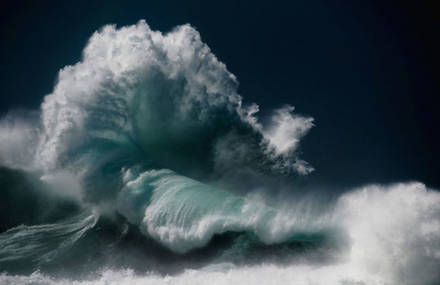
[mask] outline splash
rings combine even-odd
[[[264,128],[258,121],[256,114],[258,106],[254,104],[244,106],[241,96],[237,94],[238,81],[201,40],[199,33],[189,25],[179,26],[168,34],[152,31],[143,20],[136,25],[118,29],[114,26],[106,26],[92,36],[84,50],[82,62],[61,69],[53,93],[46,97],[42,106],[42,119],[44,134],[38,150],[38,159],[47,170],[80,164],[82,169],[89,168],[89,161],[97,157],[101,160],[104,155],[111,156],[117,150],[132,152],[133,156],[141,153],[143,159],[192,175],[218,170],[220,162],[224,169],[238,164],[251,168],[271,167],[295,170],[305,174],[311,170],[304,161],[302,169],[294,166],[299,139],[313,126],[313,119],[292,114],[294,108],[288,107],[275,111],[270,126]],[[229,152],[236,158],[232,161],[225,161],[224,154]],[[107,154],[108,147],[111,153]]]

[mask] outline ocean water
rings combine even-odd
[[[308,195],[296,189],[295,180],[315,169],[300,157],[299,142],[314,125],[313,118],[297,114],[292,106],[287,105],[275,110],[264,121],[258,118],[259,105],[245,103],[237,92],[238,81],[204,44],[198,32],[189,25],[180,26],[166,34],[151,30],[144,20],[135,25],[119,28],[107,25],[93,34],[85,48],[81,62],[61,69],[52,93],[47,95],[39,110],[11,112],[0,121],[0,178],[3,200],[0,205],[0,284],[438,284],[440,280],[440,193],[419,182],[396,183],[389,185],[365,185],[325,200],[316,193]]]

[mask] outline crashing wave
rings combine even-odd
[[[138,24],[118,29],[114,26],[105,26],[91,37],[80,62],[61,70],[53,92],[46,96],[41,107],[41,124],[6,124],[0,131],[6,133],[18,133],[22,130],[34,129],[38,130],[26,145],[33,155],[32,160],[27,155],[21,165],[31,165],[43,172],[42,179],[51,183],[54,175],[68,177],[76,188],[83,188],[82,193],[74,195],[87,202],[104,208],[119,203],[119,212],[130,220],[136,205],[120,206],[123,195],[130,196],[124,177],[124,170],[139,167],[146,170],[141,177],[162,173],[154,179],[157,185],[153,186],[141,181],[138,187],[153,197],[151,204],[147,197],[141,202],[151,215],[141,223],[136,221],[147,234],[180,253],[202,246],[215,234],[230,231],[254,231],[263,241],[272,242],[284,239],[291,227],[282,230],[270,225],[270,221],[280,219],[280,215],[274,210],[256,204],[249,206],[245,199],[215,189],[188,177],[209,181],[272,174],[289,173],[295,169],[297,173],[305,174],[313,170],[307,163],[297,158],[296,151],[300,140],[313,125],[313,119],[293,114],[293,107],[287,106],[275,111],[266,124],[260,123],[257,118],[258,107],[255,103],[245,106],[237,92],[238,83],[236,79],[201,40],[199,33],[189,25],[181,26],[166,34],[151,30],[144,20]],[[173,195],[184,196],[187,214],[193,218],[180,222]],[[233,205],[225,205],[222,211],[209,209],[205,203],[209,201],[220,200],[220,196],[227,197]],[[207,201],[190,202],[192,194],[203,198]],[[239,220],[248,215],[254,215],[253,219],[244,224]],[[6,163],[9,158],[7,149],[0,148]],[[174,174],[163,175],[162,168],[171,169]],[[171,223],[174,227],[160,226],[164,218],[167,225]],[[24,136],[16,135],[22,145]],[[189,232],[183,227],[193,227]],[[68,172],[77,178],[70,178]],[[157,187],[153,192],[148,188]]]
[[[319,202],[309,203],[299,197],[285,197],[283,202],[269,202],[255,194],[249,184],[258,188],[261,178],[308,173],[314,169],[298,156],[299,140],[313,127],[313,119],[295,114],[291,105],[274,111],[266,122],[257,119],[258,105],[244,103],[237,91],[237,80],[201,40],[199,33],[189,25],[180,26],[166,34],[152,30],[143,20],[135,25],[126,27],[106,26],[92,36],[84,50],[82,61],[61,70],[53,92],[46,96],[39,112],[24,116],[12,113],[0,121],[0,165],[20,170],[38,177],[44,191],[37,190],[32,196],[64,191],[63,199],[72,199],[88,213],[57,222],[38,225],[16,225],[0,234],[0,272],[7,263],[29,260],[37,265],[71,250],[92,227],[96,236],[108,230],[111,242],[125,235],[130,227],[118,219],[126,219],[146,236],[139,240],[137,235],[126,239],[144,249],[166,256],[165,261],[204,254],[215,237],[235,233],[224,248],[214,244],[209,266],[165,277],[155,273],[145,276],[123,271],[105,271],[96,281],[57,279],[38,273],[28,276],[0,275],[0,283],[36,284],[124,284],[170,284],[202,284],[214,280],[226,283],[375,284],[434,284],[440,280],[440,194],[420,183],[410,183],[387,186],[369,186],[346,193],[326,205]],[[285,264],[235,265],[243,253],[275,251],[279,256],[297,254],[298,258]],[[87,211],[98,208],[103,217],[107,215],[118,230],[96,227],[98,218]],[[114,253],[110,244],[101,254]],[[248,187],[245,195],[233,187]],[[234,267],[224,267],[224,262],[234,262]],[[7,180],[14,175],[7,170]],[[127,249],[126,244],[121,243],[120,248]]]

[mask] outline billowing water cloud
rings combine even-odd
[[[44,136],[38,151],[38,159],[46,169],[69,166],[83,159],[85,153],[91,157],[100,152],[100,160],[104,155],[103,145],[117,149],[130,150],[138,155],[140,151],[144,158],[178,171],[206,172],[210,169],[221,170],[238,164],[253,168],[272,166],[274,168],[295,170],[302,174],[310,172],[312,168],[302,161],[296,159],[295,151],[301,138],[313,126],[312,119],[293,114],[293,107],[286,107],[275,111],[269,126],[265,128],[258,122],[256,115],[258,108],[255,104],[247,106],[243,105],[241,96],[237,94],[238,81],[201,40],[199,33],[189,25],[180,26],[166,34],[151,30],[143,20],[136,25],[118,29],[114,26],[106,26],[92,36],[83,53],[82,61],[72,66],[67,66],[60,71],[57,83],[52,94],[46,96],[42,108]],[[229,162],[218,155],[233,151],[234,155]]]

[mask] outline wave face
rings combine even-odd
[[[0,284],[207,284],[255,283],[274,284],[438,284],[440,276],[440,193],[420,183],[404,183],[385,186],[372,185],[350,191],[330,201],[296,192],[293,186],[287,195],[280,186],[312,171],[313,167],[299,158],[299,141],[313,126],[313,118],[297,115],[291,105],[273,111],[263,122],[257,117],[259,108],[256,104],[246,104],[237,92],[238,81],[201,40],[199,33],[189,25],[180,26],[166,34],[152,30],[143,20],[135,25],[120,28],[105,26],[90,38],[80,62],[62,69],[52,93],[46,96],[39,111],[10,113],[0,121],[0,181],[6,202],[0,202]]]
[[[129,170],[126,174],[126,186],[120,193],[118,201],[118,211],[126,217],[132,223],[140,226],[140,230],[174,251],[184,253],[195,248],[204,247],[214,235],[229,232],[252,232],[263,242],[267,244],[279,243],[287,240],[300,231],[308,231],[313,225],[318,223],[311,220],[305,222],[305,215],[300,213],[295,217],[287,213],[268,206],[261,201],[255,199],[238,196],[177,174],[169,170],[154,170],[135,175]]]

